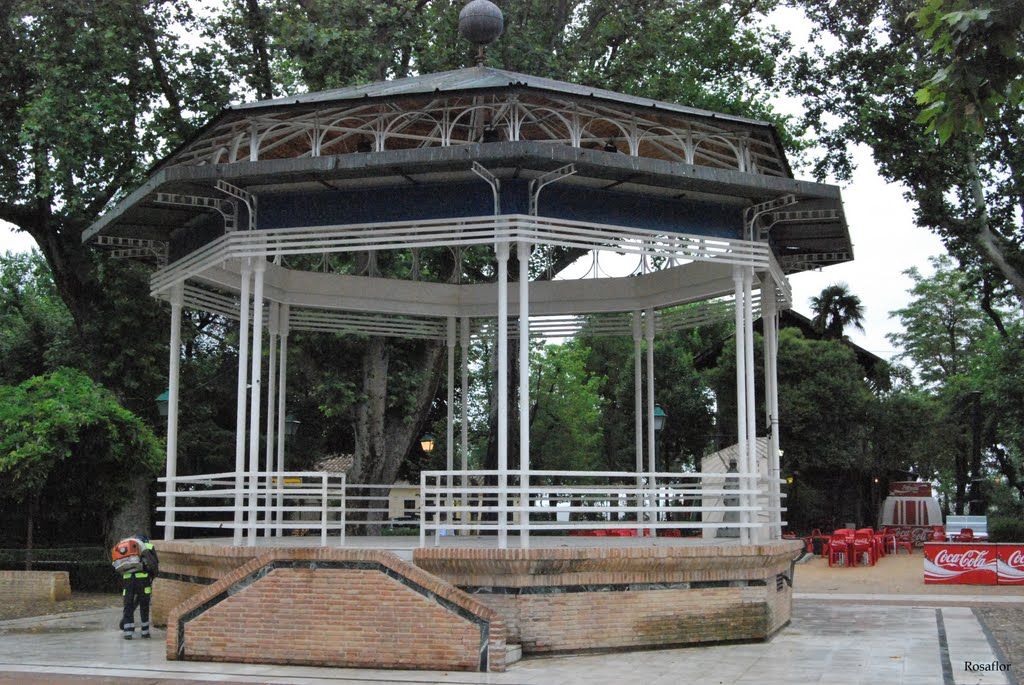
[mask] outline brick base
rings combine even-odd
[[[790,560],[800,551],[800,544],[786,541],[768,545],[577,549],[487,550],[429,548],[414,551],[414,563],[466,591],[504,617],[509,643],[521,643],[525,654],[664,646],[727,641],[766,639],[789,621],[792,601]]]
[[[171,611],[168,622],[167,659],[443,670],[502,671],[505,664],[505,628],[498,614],[453,587],[390,554],[378,551],[323,549],[281,549],[268,551],[198,592]]]
[[[60,601],[70,599],[71,593],[68,571],[0,571],[0,602],[35,600]]]
[[[259,550],[250,548],[175,541],[153,541],[160,560],[160,575],[154,580],[151,619],[153,625],[162,627],[166,625],[171,610],[229,573],[252,560]]]
[[[157,542],[162,568],[154,589],[154,622],[168,617],[168,658],[201,660],[454,670],[504,670],[505,643],[522,644],[524,653],[557,653],[766,639],[790,621],[792,559],[802,551],[800,541],[781,541],[764,545],[705,545],[511,550],[432,548],[414,550],[414,566],[380,550],[238,548],[185,542]]]

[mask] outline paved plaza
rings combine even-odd
[[[492,683],[496,685],[639,683],[646,685],[688,683],[694,685],[799,683],[920,685],[1015,684],[1009,675],[995,671],[966,672],[965,661],[981,664],[1008,663],[970,606],[880,605],[830,601],[814,597],[795,600],[793,622],[767,643],[737,644],[640,652],[530,658],[510,666],[507,672],[489,674],[323,668],[166,661],[162,630],[150,641],[123,641],[116,629],[118,611],[110,609],[0,622],[0,682],[118,682],[117,677],[132,678],[134,682],[307,683]]]

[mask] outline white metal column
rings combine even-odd
[[[258,511],[257,506],[257,495],[259,480],[260,433],[262,353],[264,274],[266,267],[266,260],[261,257],[255,260],[254,269],[252,331],[252,351],[250,385],[249,444],[249,484],[247,546],[256,545]]]
[[[453,517],[451,511],[454,463],[454,426],[455,366],[456,326],[456,317],[447,317],[447,391],[446,400],[447,404],[446,431],[446,486],[448,490],[445,497],[446,507],[448,511],[449,523]]]
[[[530,374],[529,365],[529,262],[531,245],[525,241],[517,244],[517,254],[519,265],[519,411],[520,426],[519,435],[520,459],[520,498],[521,548],[529,548],[529,508],[530,504],[529,479],[530,462],[529,391]]]
[[[733,268],[735,311],[736,378],[737,424],[737,469],[741,478],[739,479],[741,492],[749,489],[750,480],[741,476],[749,475],[749,463],[747,457],[747,435],[746,424],[747,416],[746,405],[745,336],[744,332],[745,320],[744,280],[743,267],[738,266]],[[748,527],[740,527],[740,543],[745,544],[750,543],[750,532]],[[739,518],[740,523],[748,523],[750,519],[749,512],[741,510]],[[738,500],[742,508],[749,506],[750,497],[744,494]]]
[[[658,523],[658,517],[656,509],[659,500],[657,492],[656,465],[656,436],[654,415],[655,411],[655,401],[654,350],[655,332],[654,309],[650,308],[645,311],[647,382],[647,429],[648,451],[648,483],[651,490],[652,504],[655,508],[651,513],[650,523]],[[657,535],[657,529],[651,528],[652,537]]]
[[[508,333],[507,329],[508,307],[508,273],[509,243],[496,243],[497,268],[497,302],[498,306],[497,325],[498,407],[497,415],[498,465],[498,548],[507,548],[508,469]]]
[[[282,536],[283,531],[280,526],[283,522],[284,489],[283,474],[285,467],[286,411],[287,367],[287,350],[288,346],[290,306],[282,303],[279,308],[279,332],[280,336],[279,353],[280,358],[278,367],[279,379],[277,390],[277,429],[276,433],[277,443],[276,467],[277,473],[276,479],[277,489],[276,512],[275,520],[278,525],[275,529],[275,536]]]
[[[468,433],[469,419],[468,415],[469,395],[469,356],[470,334],[470,319],[464,316],[461,320],[461,334],[460,338],[461,348],[461,379],[460,398],[461,420],[461,457],[462,481],[461,486],[464,488],[468,486],[469,452]]]
[[[245,480],[246,415],[247,397],[249,331],[250,309],[250,290],[252,278],[252,259],[246,259],[243,263],[241,270],[239,323],[238,364],[236,395],[236,436],[234,517],[233,544],[238,547],[242,542],[242,530],[244,523],[244,508],[243,495]]]
[[[637,521],[641,523],[643,515],[639,508],[643,501],[642,489],[643,485],[643,437],[642,362],[642,331],[641,312],[638,310],[633,312],[632,319],[632,332],[634,348],[634,397],[635,431],[635,466],[637,489],[636,505],[638,509],[637,514]]]
[[[273,521],[274,499],[270,485],[273,481],[276,420],[276,406],[277,338],[279,330],[279,303],[271,302],[269,306],[268,329],[268,366],[267,411],[265,430],[266,442],[265,446],[264,469],[266,487],[264,501],[264,537],[270,537],[273,533]]]
[[[744,352],[746,357],[745,364],[746,418],[748,474],[758,475],[760,471],[757,455],[756,426],[755,373],[753,335],[753,300],[752,293],[753,267],[745,267],[744,272]],[[751,530],[751,543],[763,541],[763,530],[759,528]],[[750,479],[748,485],[751,490],[758,490],[761,482],[757,479]],[[757,506],[760,501],[759,495],[750,495],[750,506]],[[754,524],[760,520],[760,514],[756,511],[750,513],[750,519]]]
[[[762,320],[764,324],[764,348],[765,404],[766,422],[769,428],[768,451],[768,475],[770,479],[769,488],[770,495],[769,502],[773,510],[769,517],[771,524],[771,537],[775,539],[781,538],[781,491],[779,480],[781,476],[778,447],[779,439],[777,368],[778,325],[776,292],[774,280],[769,275],[762,281]]]
[[[177,456],[180,364],[181,352],[181,326],[184,291],[184,283],[177,283],[171,291],[171,318],[169,352],[168,401],[167,424],[166,466],[167,489],[164,534],[164,540],[175,540],[175,501]]]

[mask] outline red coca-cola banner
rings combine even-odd
[[[924,544],[924,580],[926,584],[952,584],[995,585],[997,581],[998,553],[996,545],[984,544],[935,542]]]
[[[998,544],[997,568],[998,584],[1003,585],[1024,585],[1024,544]]]
[[[926,482],[908,481],[898,481],[889,483],[889,495],[897,497],[932,497],[931,484]]]

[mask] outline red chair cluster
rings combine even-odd
[[[897,536],[886,529],[876,532],[873,528],[851,529],[836,529],[831,535],[824,535],[816,528],[807,539],[807,551],[812,551],[815,539],[823,540],[822,555],[828,559],[829,566],[842,566],[846,567],[875,565],[879,559],[889,554],[894,554],[903,548],[909,555],[913,551],[911,542],[899,540]]]

